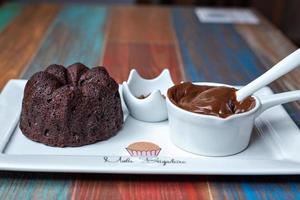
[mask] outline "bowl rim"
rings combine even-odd
[[[172,102],[169,98],[168,93],[166,96],[166,100],[167,104],[171,105],[172,109],[174,109],[180,112],[184,115],[188,115],[191,117],[204,119],[211,119],[219,121],[229,121],[240,117],[244,117],[249,115],[254,114],[258,111],[261,106],[261,104],[260,99],[253,95],[250,97],[253,97],[255,99],[255,103],[256,103],[255,107],[250,110],[246,112],[231,115],[225,118],[223,118],[216,116],[212,115],[208,115],[197,113],[191,112],[179,107]],[[213,82],[191,82],[192,84],[197,85],[219,86],[231,87],[235,88],[239,88],[242,86],[234,86],[226,84]],[[184,82],[182,82],[178,84],[182,84]]]

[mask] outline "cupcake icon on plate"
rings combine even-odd
[[[157,145],[153,143],[149,142],[136,142],[131,144],[126,148],[126,149],[130,155],[130,156],[137,157],[157,157],[159,154],[161,150],[161,148]]]

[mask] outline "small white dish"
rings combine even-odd
[[[256,103],[255,107],[246,112],[232,115],[226,118],[222,118],[210,115],[194,113],[183,109],[174,104],[167,94],[167,103],[170,134],[172,142],[177,146],[186,151],[205,156],[227,156],[239,153],[248,147],[255,119],[264,111],[274,106],[300,99],[300,91],[291,91],[272,95],[259,97],[253,96]],[[193,83],[197,85],[220,86],[235,87],[229,85],[214,83],[200,82],[202,83]]]
[[[153,79],[143,79],[134,68],[130,73],[127,82],[123,82],[123,87],[122,91],[124,100],[128,108],[130,115],[139,120],[147,122],[157,122],[166,120],[168,118],[166,104],[166,99],[165,99],[168,88],[174,85],[172,80],[168,69],[164,69],[159,76]],[[144,98],[138,98],[143,94]]]

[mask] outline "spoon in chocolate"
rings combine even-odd
[[[298,49],[283,59],[266,72],[245,86],[240,89],[236,92],[236,98],[239,102],[243,100],[247,97],[251,95],[258,90],[272,82],[282,76],[289,72],[300,65],[300,49]]]

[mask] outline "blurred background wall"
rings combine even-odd
[[[300,4],[300,0],[0,0],[0,3],[7,2],[30,2],[34,3],[41,2],[66,3],[91,3],[114,4],[137,4],[160,5],[170,5],[193,6],[199,6],[222,7],[250,7],[254,8],[259,11],[276,26],[284,32],[296,45],[300,46],[300,10],[299,12]]]

